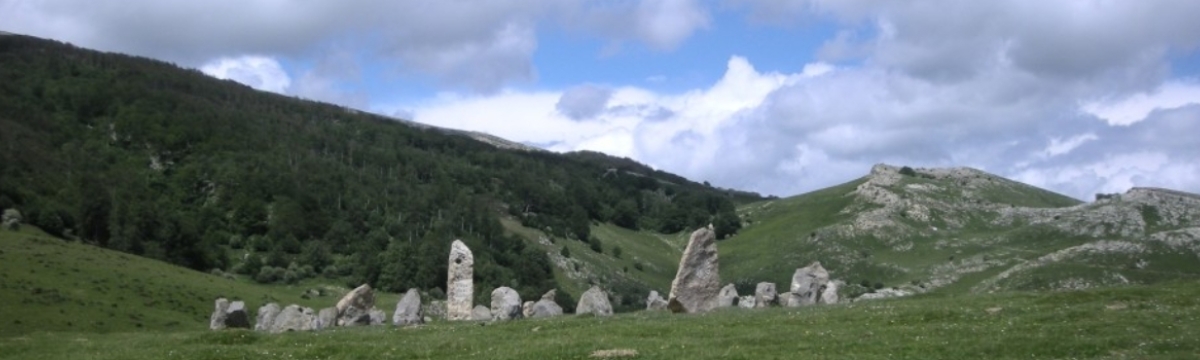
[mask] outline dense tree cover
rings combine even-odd
[[[288,281],[321,274],[353,284],[368,282],[393,291],[414,287],[429,289],[444,286],[449,242],[461,238],[475,251],[477,279],[483,289],[501,285],[514,286],[524,294],[538,294],[555,286],[547,256],[504,231],[498,217],[508,216],[558,237],[589,241],[591,222],[610,222],[628,228],[675,232],[715,222],[726,237],[740,226],[733,203],[758,199],[758,195],[715,189],[623,159],[592,153],[567,154],[498,148],[453,131],[420,127],[343,108],[263,92],[149,59],[90,51],[55,42],[20,36],[0,36],[0,208],[16,207],[26,214],[26,221],[51,233],[202,270],[217,268],[246,274],[265,282]]]

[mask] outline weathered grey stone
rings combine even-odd
[[[530,305],[529,314],[525,317],[535,318],[559,316],[563,314],[563,310],[561,306],[557,304],[555,300],[557,290],[553,289],[546,293],[536,302],[532,302]]]
[[[432,319],[441,320],[446,320],[446,311],[447,309],[446,302],[441,300],[432,300],[427,304],[422,304],[422,312],[428,317]]]
[[[780,306],[787,307],[796,307],[800,306],[800,302],[799,298],[790,292],[786,292],[779,294],[777,300]]]
[[[402,326],[419,325],[424,323],[424,314],[422,310],[420,292],[415,288],[411,288],[405,294],[397,303],[392,321],[394,326]]]
[[[718,306],[718,293],[720,289],[720,284],[717,247],[715,233],[711,226],[699,229],[691,234],[688,244],[681,258],[676,276],[672,283],[671,290],[669,296],[668,308],[675,312],[699,313],[708,311]]]
[[[455,240],[451,246],[448,268],[447,303],[446,316],[447,320],[472,320],[473,278],[473,254],[461,240]]]
[[[256,317],[255,331],[270,331],[275,323],[277,317],[281,310],[280,306],[276,303],[268,303],[259,308]]]
[[[368,309],[368,316],[369,320],[367,324],[372,326],[383,325],[387,320],[387,316],[384,310],[372,307],[374,308]]]
[[[525,301],[522,305],[522,313],[523,317],[528,318],[530,318],[532,314],[534,304],[536,303],[533,301]]]
[[[589,290],[585,291],[581,296],[576,308],[576,314],[593,314],[596,316],[608,316],[612,315],[613,311],[612,307],[608,299],[607,293],[597,286],[592,286]]]
[[[471,320],[480,321],[486,321],[491,319],[492,315],[489,308],[481,304],[474,307],[472,311],[472,315]]]
[[[666,310],[668,304],[667,300],[662,298],[660,294],[656,291],[652,290],[648,296],[646,302],[647,306],[646,310],[655,311]]]
[[[374,294],[372,288],[367,284],[363,284],[343,296],[338,302],[336,306],[339,315],[337,322],[338,326],[346,326],[369,325],[372,321],[370,314],[371,309],[374,307]]]
[[[739,295],[734,284],[731,283],[722,288],[721,289],[718,295],[717,307],[730,307],[734,306],[735,300],[739,299]]]
[[[839,281],[829,281],[822,293],[819,302],[825,304],[835,304],[839,302],[839,296],[838,292],[839,286]]]
[[[319,330],[330,328],[337,326],[338,312],[336,307],[327,307],[318,311],[316,321],[316,329]]]
[[[490,309],[493,320],[501,321],[506,320],[519,319],[523,317],[522,310],[522,303],[519,294],[514,289],[507,287],[499,287],[492,291],[491,296],[491,305]]]
[[[268,331],[272,333],[279,333],[291,331],[310,331],[316,329],[317,317],[313,309],[293,304],[286,307],[278,313]]]
[[[756,296],[753,295],[739,296],[738,307],[743,308],[752,309],[757,307],[757,301]]]
[[[756,307],[761,308],[768,307],[776,302],[778,296],[775,284],[770,282],[761,282],[757,284],[755,293],[756,303]]]
[[[796,270],[793,276],[790,290],[793,295],[798,298],[797,303],[801,306],[816,304],[824,288],[829,283],[829,274],[821,265],[819,261],[807,266]]]
[[[0,216],[0,226],[3,226],[4,229],[11,230],[19,230],[21,222],[24,220],[21,214],[18,210],[11,208],[4,210],[2,216]]]
[[[228,328],[250,328],[248,317],[246,313],[244,302],[240,301],[235,301],[231,302],[224,298],[220,298],[215,301],[215,307],[214,311],[210,317],[210,330],[220,330]]]

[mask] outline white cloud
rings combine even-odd
[[[249,56],[222,58],[212,61],[200,67],[201,72],[217,78],[233,80],[256,89],[278,93],[283,93],[291,86],[291,80],[278,61],[270,57],[264,56],[249,55]]]
[[[1111,125],[1129,125],[1144,120],[1154,111],[1175,109],[1191,104],[1200,104],[1200,84],[1180,81],[1171,81],[1165,83],[1159,88],[1151,92],[1140,92],[1115,101],[1095,101],[1084,104],[1081,108],[1084,112],[1091,114],[1105,121]]]
[[[1050,144],[1042,151],[1042,156],[1048,158],[1068,153],[1089,141],[1097,140],[1099,138],[1093,133],[1087,133],[1065,139],[1056,137],[1057,138],[1052,138]]]

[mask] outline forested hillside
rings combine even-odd
[[[155,60],[93,51],[32,37],[0,35],[0,209],[16,208],[33,224],[52,234],[202,270],[218,269],[246,274],[262,282],[287,282],[321,275],[350,284],[368,282],[386,290],[444,287],[449,243],[458,237],[476,252],[476,279],[484,289],[503,284],[532,295],[556,287],[547,255],[504,232],[498,218],[507,215],[557,238],[596,242],[588,227],[594,222],[671,233],[712,222],[725,237],[741,227],[734,208],[737,203],[759,199],[759,195],[712,188],[629,161],[592,153],[569,154],[498,148],[451,130],[411,126],[388,118],[260,91]]]

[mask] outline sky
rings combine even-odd
[[[78,46],[160,59],[264,90],[317,100],[442,127],[479,131],[554,151],[592,150],[635,159],[654,167],[718,186],[787,197],[863,177],[877,163],[923,167],[969,166],[1088,201],[1097,193],[1123,192],[1134,186],[1156,186],[1200,193],[1200,20],[1200,0],[1031,0],[995,1],[923,0],[488,0],[328,0],[0,0],[0,30],[71,42]]]

